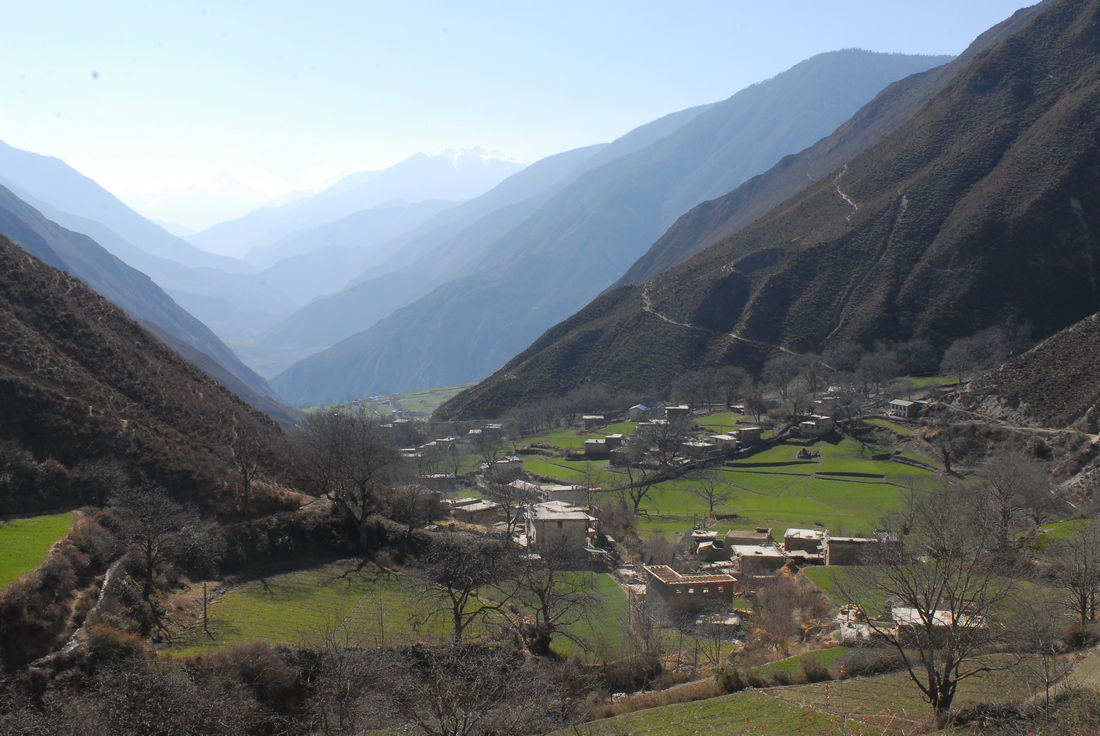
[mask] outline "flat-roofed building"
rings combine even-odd
[[[784,535],[784,548],[788,552],[802,551],[817,554],[822,553],[827,533],[825,529],[807,528],[788,528]]]
[[[724,538],[726,545],[767,545],[773,543],[772,528],[758,527],[754,529],[731,529],[726,532]]]
[[[527,515],[527,532],[529,545],[535,549],[547,550],[557,548],[579,552],[587,546],[589,533],[597,520],[584,510],[562,502],[554,501],[530,505]]]
[[[773,575],[786,564],[788,557],[784,551],[773,545],[728,545],[730,559],[740,564],[740,573],[746,577],[751,576],[756,577]]]
[[[587,414],[582,416],[583,427],[585,431],[589,431],[606,423],[604,415]]]
[[[597,459],[605,459],[609,457],[609,450],[605,439],[601,438],[591,438],[584,440],[584,453],[586,458]]]
[[[462,503],[451,503],[451,512],[454,519],[466,523],[482,525],[490,525],[496,522],[501,515],[502,507],[497,503],[492,501],[479,499],[461,499]]]
[[[682,575],[667,565],[656,565],[643,567],[647,577],[647,591],[677,611],[688,611],[732,609],[733,599],[733,590],[737,579],[726,573]]]
[[[753,444],[761,440],[763,431],[762,427],[756,426],[741,427],[737,431],[737,435],[741,444]]]

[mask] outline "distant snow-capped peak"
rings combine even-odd
[[[464,164],[468,165],[478,163],[485,165],[489,165],[495,162],[500,162],[516,164],[525,164],[521,160],[510,157],[502,153],[490,150],[480,146],[475,146],[471,148],[445,148],[433,156],[450,159],[451,163],[457,168]]]

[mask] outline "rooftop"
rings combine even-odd
[[[667,584],[679,584],[683,583],[704,584],[731,583],[737,581],[733,576],[726,574],[713,574],[709,575],[703,574],[682,575],[666,565],[656,565],[654,566],[645,566],[644,570],[661,582]]]

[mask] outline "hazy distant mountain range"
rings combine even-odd
[[[517,208],[497,216],[500,227],[471,243],[476,250],[435,290],[360,333],[286,370],[273,380],[276,390],[292,402],[316,402],[366,394],[464,382],[489,373],[558,319],[574,311],[618,278],[684,210],[727,191],[834,130],[889,82],[947,61],[947,57],[919,57],[847,51],[819,55],[772,79],[749,88],[720,103],[679,116],[664,134],[609,160],[606,156],[529,209]],[[373,311],[359,324],[369,324]]]
[[[951,341],[995,324],[1029,324],[1037,337],[1047,336],[1100,309],[1100,135],[1100,1],[1048,3],[1021,11],[1003,28],[1021,28],[978,54],[911,118],[880,141],[751,224],[643,284],[616,287],[552,329],[485,382],[440,409],[441,417],[495,415],[532,397],[560,394],[584,382],[603,382],[634,391],[662,390],[684,369],[731,363],[754,369],[777,350],[818,351],[840,339],[862,343],[923,337],[941,350]],[[720,231],[712,206],[697,211],[704,225],[692,226],[689,214],[679,227]]]
[[[390,255],[390,251],[374,249],[449,206],[448,202],[430,201],[441,196],[459,197],[480,194],[523,165],[483,151],[447,151],[436,156],[417,155],[389,170],[353,175],[314,197],[299,198],[284,206],[258,212],[280,212],[284,222],[315,223],[323,211],[339,216],[352,209],[359,213],[345,221],[331,224],[314,236],[295,237],[296,229],[273,231],[271,241],[259,239],[258,266],[200,249],[130,210],[118,199],[59,160],[0,144],[0,182],[55,222],[89,236],[130,265],[147,274],[184,307],[228,341],[248,339],[316,296],[338,290],[367,267]],[[307,264],[283,260],[326,248],[330,249]],[[401,205],[393,198],[403,194],[412,204]],[[381,189],[370,182],[390,183]],[[373,214],[361,212],[373,206]]]
[[[372,209],[389,202],[421,202],[427,200],[465,200],[482,194],[508,176],[523,168],[524,164],[478,148],[466,150],[447,150],[435,156],[417,154],[385,170],[362,172],[350,175],[316,195],[296,200],[282,206],[260,208],[240,218],[215,225],[189,237],[189,241],[207,251],[240,257],[250,262],[270,263],[272,258],[252,253],[313,227],[324,225],[361,211]]]

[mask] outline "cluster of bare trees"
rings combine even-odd
[[[312,494],[329,500],[340,510],[355,531],[360,552],[366,552],[370,546],[372,516],[382,515],[412,528],[439,516],[437,496],[414,482],[413,468],[403,460],[394,438],[374,419],[363,414],[326,412],[312,415],[297,427],[292,438],[297,475],[300,485]]]

